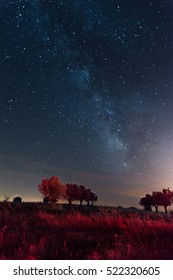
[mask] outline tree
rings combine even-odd
[[[152,211],[151,205],[152,207],[153,203],[153,199],[151,195],[147,194],[146,195],[146,196],[141,198],[139,204],[144,207],[145,210],[148,211]]]
[[[171,205],[173,201],[173,193],[168,187],[167,189],[163,188],[162,191],[154,191],[153,190],[152,195],[147,194],[145,197],[141,198],[140,202],[138,203],[142,206],[144,206],[145,210],[151,210],[151,206],[154,206],[156,211],[157,212],[158,212],[158,208],[159,206],[163,206],[165,210],[165,213],[167,213],[167,207]]]
[[[153,192],[152,193],[152,204],[155,208],[156,212],[158,212],[158,208],[161,204],[162,206],[162,195],[160,191],[155,191]]]
[[[65,198],[68,200],[69,204],[72,204],[73,201],[79,200],[79,189],[78,185],[70,183],[69,183],[65,185]]]
[[[84,186],[80,185],[79,188],[79,197],[80,205],[82,205],[83,201],[86,200],[86,188]]]
[[[46,197],[49,202],[53,203],[57,202],[57,200],[63,197],[64,193],[64,187],[57,176],[54,176],[49,179],[43,179],[39,185],[38,184],[38,189],[42,194],[45,198]]]
[[[173,198],[173,193],[168,187],[167,189],[163,188],[160,196],[160,200],[161,200],[160,202],[163,207],[164,207],[165,211],[166,214],[167,212],[167,207],[170,206],[171,206]]]
[[[98,198],[96,194],[89,189],[86,189],[85,199],[87,203],[88,206],[91,201],[91,205],[93,205],[95,201],[97,201]]]
[[[94,205],[94,201],[95,203],[98,199],[98,196],[93,192],[91,192],[91,198],[90,196],[91,205]]]
[[[86,189],[85,192],[85,200],[87,203],[88,206],[89,204],[91,199],[92,193],[90,189]]]
[[[13,203],[19,204],[22,203],[22,198],[20,197],[16,197],[13,199]]]

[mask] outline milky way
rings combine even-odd
[[[10,195],[20,194],[26,199],[39,197],[37,185],[42,178],[57,174],[64,183],[71,181],[81,184],[85,184],[95,190],[100,198],[100,203],[112,204],[138,204],[139,196],[158,188],[171,186],[173,179],[173,150],[172,146],[173,130],[173,112],[172,108],[173,100],[173,6],[171,0],[111,1],[78,0],[54,1],[26,0],[10,1],[0,1],[0,112],[0,158],[1,198],[6,192]]]

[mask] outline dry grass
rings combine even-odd
[[[105,209],[98,211],[85,213],[77,211],[62,211],[41,206],[37,207],[18,206],[14,206],[10,204],[0,204],[0,259],[66,259],[162,259],[173,259],[173,220],[172,216],[168,216],[156,214],[126,213],[120,213],[116,211],[109,211]]]

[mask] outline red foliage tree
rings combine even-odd
[[[167,213],[167,207],[170,206],[171,206],[173,197],[173,193],[168,187],[166,190],[164,187],[161,193],[161,204],[164,208],[165,209],[165,213]]]
[[[39,185],[38,184],[38,189],[42,194],[43,196],[47,198],[48,201],[52,203],[56,202],[56,201],[64,196],[64,187],[57,176],[54,176],[49,179],[43,179]]]
[[[69,184],[69,183],[65,185],[65,198],[68,200],[69,204],[72,204],[73,201],[75,201],[79,200],[81,206],[84,200],[85,201],[86,201],[88,206],[89,205],[91,201],[92,206],[94,202],[97,201],[98,198],[96,194],[91,191],[90,189],[86,189],[85,187],[81,185],[78,188],[78,185],[70,183],[72,184]]]
[[[70,185],[69,183],[65,185],[65,198],[68,200],[69,204],[72,204],[73,201],[79,200],[79,189],[78,185],[74,184],[71,183]]]
[[[145,197],[141,198],[140,202],[138,203],[142,206],[144,206],[145,210],[150,210],[152,205],[153,206],[154,206],[156,210],[156,212],[158,212],[158,208],[159,206],[163,206],[166,214],[167,212],[167,207],[172,205],[173,199],[173,193],[168,187],[167,189],[163,188],[162,191],[154,191],[153,190],[152,195],[147,194]]]
[[[158,212],[158,208],[161,204],[162,205],[161,199],[162,201],[161,197],[162,195],[160,191],[155,191],[153,192],[152,193],[152,204],[155,208],[157,213]]]

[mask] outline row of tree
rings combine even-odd
[[[171,191],[168,187],[167,189],[163,188],[162,191],[153,191],[151,195],[150,194],[146,194],[144,198],[143,196],[140,200],[139,204],[144,207],[145,210],[152,211],[152,205],[155,209],[157,213],[158,211],[159,206],[163,206],[166,214],[167,212],[167,207],[172,205],[173,201],[173,191]]]
[[[42,193],[43,197],[43,201],[46,202],[55,203],[59,199],[63,199],[67,200],[70,205],[71,203],[75,201],[79,201],[81,206],[84,200],[85,201],[86,201],[89,206],[90,202],[93,206],[93,203],[97,201],[98,198],[96,194],[89,189],[88,189],[81,185],[79,186],[76,184],[69,183],[65,185],[62,184],[57,176],[54,176],[49,179],[43,179],[39,185],[38,186],[38,190]]]

